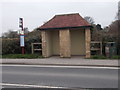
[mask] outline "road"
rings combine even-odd
[[[3,87],[8,87],[6,88],[15,87],[25,87],[32,88],[30,87],[47,88],[117,88],[118,86],[118,70],[117,68],[101,67],[102,68],[93,67],[75,66],[54,66],[36,65],[38,66],[32,65],[3,65],[2,68],[2,83]]]

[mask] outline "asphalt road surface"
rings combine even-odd
[[[77,88],[75,89],[82,88],[118,88],[118,70],[117,68],[103,67],[93,67],[75,66],[44,66],[22,65],[3,65],[2,68],[2,84],[4,88],[9,88],[13,87],[18,88],[20,87],[25,88],[60,88]]]

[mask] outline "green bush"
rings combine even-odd
[[[17,54],[21,53],[21,47],[20,49],[19,39],[2,39],[2,52],[3,56],[5,54],[12,54],[16,53]]]
[[[23,54],[25,55],[19,54],[9,54],[5,55],[2,55],[2,58],[14,58],[12,59],[25,58],[29,59],[38,58],[42,58],[42,56],[38,54]]]

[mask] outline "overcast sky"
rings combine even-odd
[[[95,0],[94,0],[91,2],[90,2],[91,0],[83,2],[77,0],[72,1],[70,0],[66,1],[62,0],[59,2],[52,1],[52,2],[43,1],[39,2],[37,0],[33,0],[32,2],[25,1],[25,0],[20,2],[16,2],[13,0],[12,2],[8,1],[2,2],[0,5],[0,9],[2,9],[2,12],[0,12],[0,21],[2,18],[2,22],[0,22],[1,26],[2,24],[1,28],[2,32],[0,34],[9,30],[18,30],[19,28],[19,17],[23,17],[24,19],[24,27],[29,27],[27,28],[31,31],[35,28],[41,26],[44,22],[49,20],[50,19],[55,15],[61,14],[78,13],[83,17],[88,16],[92,17],[94,20],[96,24],[98,24],[97,23],[102,25],[102,27],[104,27],[108,25],[113,21],[115,20],[115,17],[118,10],[118,1],[120,0],[103,0],[100,2],[95,2]],[[20,0],[15,0],[18,1]]]

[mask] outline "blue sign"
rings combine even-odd
[[[20,46],[23,47],[25,46],[24,39],[24,35],[20,35]]]

